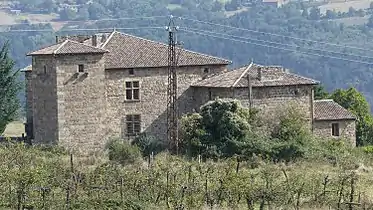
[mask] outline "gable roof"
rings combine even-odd
[[[261,87],[280,86],[303,85],[314,85],[319,83],[318,81],[295,74],[289,72],[282,67],[278,66],[263,66],[256,64],[251,63],[249,65],[241,67],[237,69],[227,71],[222,73],[200,81],[192,85],[196,87],[226,87],[224,88],[233,87],[248,87],[248,76],[249,74],[252,87]]]
[[[163,67],[168,66],[168,45],[161,43],[130,35],[114,31],[110,35],[107,40],[101,47],[110,51],[110,53],[106,54],[106,69],[130,68],[153,67]],[[210,65],[227,65],[231,63],[231,61],[183,49],[177,47],[176,52],[179,56],[177,66],[187,66]]]
[[[27,56],[40,55],[50,55],[69,54],[96,54],[105,53],[109,51],[102,49],[88,45],[71,40],[68,39],[64,41],[63,42],[46,47],[33,52],[27,54]]]
[[[331,99],[325,99],[323,100],[315,100],[314,103],[314,119],[317,120],[355,120],[356,118],[352,113]]]

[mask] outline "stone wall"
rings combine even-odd
[[[113,137],[131,138],[125,134],[127,133],[125,115],[141,114],[141,130],[156,136],[161,139],[165,139],[167,135],[167,131],[166,127],[167,117],[166,109],[167,105],[167,84],[168,78],[167,76],[168,68],[146,68],[142,69],[134,69],[134,75],[129,74],[130,69],[114,70],[105,70],[107,103],[106,124],[108,128],[108,133]],[[209,73],[204,72],[205,66],[196,66],[194,67],[180,67],[178,70],[178,96],[179,114],[190,112],[195,108],[195,103],[193,100],[193,91],[190,87],[191,84],[201,79],[208,74],[217,73],[224,70],[226,66],[209,66]],[[125,81],[139,81],[140,87],[140,100],[136,101],[127,101],[125,91]]]
[[[261,115],[271,120],[276,120],[278,117],[279,111],[288,107],[289,105],[293,105],[301,109],[310,123],[309,124],[311,127],[313,116],[313,93],[312,86],[284,86],[282,87],[254,87],[252,90],[252,107],[256,108],[261,110]],[[208,88],[196,87],[194,90],[194,95],[197,107],[209,101],[209,99],[222,98],[233,98],[239,100],[243,106],[250,107],[249,94],[249,88]]]
[[[26,132],[26,133],[28,137],[33,138],[33,132],[32,134],[33,124],[33,96],[32,71],[25,71],[25,87],[26,105],[26,127],[30,129]]]
[[[58,115],[58,120],[59,144],[69,149],[78,150],[82,152],[101,150],[105,144],[104,138],[106,134],[106,124],[104,124],[104,120],[106,113],[106,103],[105,80],[104,62],[103,55],[95,55],[88,54],[84,55],[72,55],[58,56],[56,59],[57,69],[56,67],[57,77]],[[84,72],[78,72],[78,66],[84,64]]]
[[[317,136],[324,138],[346,139],[348,141],[354,146],[356,146],[355,120],[340,120],[338,121],[314,121],[313,128],[313,133]],[[339,123],[339,127],[340,135],[339,137],[332,136],[332,123]]]
[[[33,57],[32,62],[33,69],[31,74],[32,80],[32,88],[33,96],[32,101],[33,113],[33,119],[34,141],[36,144],[41,143],[46,144],[50,144],[54,143],[58,139],[57,112],[57,100],[56,77],[56,59],[52,56],[36,56],[38,57]]]

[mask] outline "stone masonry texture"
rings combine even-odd
[[[355,122],[354,120],[340,120],[336,121],[315,121],[313,124],[313,133],[317,136],[325,138],[344,139],[349,142],[350,142],[352,146],[356,146],[356,136],[355,131],[356,127]],[[332,123],[337,123],[339,124],[339,128],[340,136],[338,137],[333,137],[332,134]]]

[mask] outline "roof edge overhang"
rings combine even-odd
[[[260,88],[273,87],[271,88],[276,87],[282,87],[287,86],[285,87],[293,86],[297,87],[302,86],[311,86],[318,85],[313,83],[311,84],[298,84],[282,85],[252,85],[252,88]],[[191,85],[191,87],[199,87],[212,88],[216,88],[214,87],[219,88],[248,88],[248,86],[239,87],[235,86],[231,87],[232,86],[211,86],[195,85]]]
[[[341,120],[346,121],[356,121],[356,118],[343,118],[329,119],[320,119],[314,118],[314,121],[343,121]]]
[[[152,68],[164,68],[168,67],[167,65],[164,65],[160,66],[141,66],[125,67],[106,67],[105,70],[114,70],[131,69],[135,69]],[[180,67],[195,67],[212,66],[226,66],[230,64],[220,63],[222,64],[215,63],[217,64],[207,64],[191,65],[179,65],[175,68]]]
[[[58,53],[54,54],[56,53],[46,54],[35,54],[31,53],[25,55],[27,56],[53,56],[68,55],[83,55],[98,54],[102,54],[109,53],[109,51],[107,50],[104,52],[96,52],[80,53]]]

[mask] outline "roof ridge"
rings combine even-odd
[[[63,43],[61,43],[59,47],[55,50],[54,49],[53,54],[57,54],[57,53],[69,40],[70,39],[66,39]]]
[[[237,84],[242,78],[249,70],[252,66],[253,64],[253,62],[251,62],[243,72],[240,76],[233,84],[231,87],[233,87],[237,85]]]
[[[116,33],[127,36],[134,38],[140,39],[144,41],[147,41],[153,43],[162,45],[166,47],[168,47],[168,45],[162,42],[152,40],[137,36],[121,32],[113,31],[115,32],[113,33],[117,32]],[[214,56],[209,55],[202,53],[189,50],[184,48],[176,47],[178,49],[198,55],[204,56],[220,60],[227,62],[231,64],[232,62],[232,61],[222,58],[221,58]],[[107,41],[111,38],[110,36]]]
[[[316,99],[318,100],[314,100],[314,102],[324,102],[331,101],[337,103],[332,99]]]
[[[107,39],[103,44],[101,47],[101,48],[105,48],[109,41],[111,40],[115,33],[116,33],[118,32],[114,30],[112,33],[111,31],[111,33]]]

